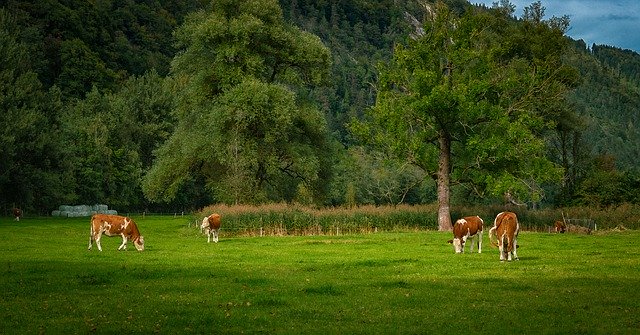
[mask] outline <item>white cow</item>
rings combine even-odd
[[[101,238],[103,233],[108,236],[121,236],[123,241],[118,250],[126,250],[126,247],[128,240],[132,240],[137,250],[142,252],[144,249],[144,238],[140,234],[139,230],[135,222],[130,218],[116,215],[96,214],[91,217],[91,223],[90,240],[88,248],[90,251],[94,240],[95,241],[99,251],[102,251],[101,244]]]
[[[455,253],[463,253],[467,239],[471,238],[470,252],[473,252],[474,240],[476,240],[478,245],[478,253],[482,253],[482,244],[483,220],[478,216],[471,216],[462,218],[456,221],[453,227],[454,238],[447,242],[453,244]]]
[[[214,213],[209,216],[204,218],[201,225],[201,232],[205,232],[208,237],[208,243],[210,243],[212,236],[215,243],[219,242],[218,241],[219,231],[221,224],[221,217],[218,213]]]

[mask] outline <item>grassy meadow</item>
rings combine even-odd
[[[640,263],[639,230],[599,231],[590,235],[564,234],[525,231],[520,234],[519,261],[500,263],[497,249],[490,247],[485,230],[483,254],[455,254],[447,241],[451,234],[429,230],[416,230],[324,235],[288,236],[244,236],[224,233],[224,220],[220,243],[206,244],[206,238],[193,224],[195,217],[133,216],[145,237],[146,251],[138,253],[130,242],[127,251],[118,252],[120,238],[102,237],[103,252],[89,250],[89,218],[25,218],[19,222],[0,217],[0,286],[0,334],[146,333],[307,333],[311,334],[464,333],[527,333],[637,334],[640,327]]]

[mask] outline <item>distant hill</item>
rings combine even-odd
[[[576,42],[573,56],[568,58],[570,63],[579,69],[583,79],[582,83],[576,90],[572,97],[575,103],[578,114],[582,116],[586,122],[582,137],[591,155],[610,155],[614,156],[619,169],[636,173],[640,172],[640,166],[638,160],[640,153],[640,54],[632,51],[609,46],[593,45],[589,50],[582,41]]]

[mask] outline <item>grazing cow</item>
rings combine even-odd
[[[558,220],[556,221],[555,221],[554,225],[556,233],[565,233],[566,229],[566,226],[563,221]]]
[[[130,218],[116,215],[96,214],[91,217],[91,223],[90,240],[88,248],[90,251],[94,240],[100,252],[102,250],[100,241],[103,233],[108,236],[121,236],[123,240],[118,250],[126,250],[127,242],[128,240],[132,240],[136,249],[139,251],[144,251],[144,238],[140,234],[139,230],[135,222]]]
[[[499,247],[501,261],[507,260],[511,261],[513,256],[514,260],[518,260],[517,251],[517,238],[519,231],[519,225],[516,214],[511,212],[502,212],[497,215],[494,222],[494,226],[490,229],[489,234],[491,245]],[[495,235],[497,241],[492,240]]]
[[[208,243],[210,243],[212,236],[215,243],[219,242],[218,241],[218,237],[219,231],[221,224],[221,217],[218,213],[214,213],[209,216],[203,219],[201,227],[201,231],[204,231],[208,238]]]
[[[13,208],[12,210],[13,212],[14,218],[15,216],[15,221],[19,221],[23,213],[21,209],[17,208]]]
[[[453,228],[454,239],[447,242],[453,244],[455,253],[464,253],[465,244],[468,238],[471,238],[470,253],[473,252],[474,244],[474,239],[477,240],[478,248],[478,253],[481,253],[483,226],[483,221],[479,216],[463,217],[456,221]]]

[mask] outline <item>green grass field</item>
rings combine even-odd
[[[453,333],[637,334],[640,330],[640,252],[638,231],[602,232],[591,235],[555,234],[522,232],[520,238],[519,261],[500,263],[497,249],[490,248],[485,231],[483,254],[455,254],[447,241],[451,234],[431,231],[332,236],[244,237],[221,236],[220,244],[206,244],[206,237],[187,223],[194,219],[166,217],[135,218],[145,239],[146,251],[137,253],[131,242],[125,252],[116,251],[120,238],[103,238],[103,252],[88,251],[89,219],[27,218],[17,223],[8,218],[0,218],[0,269],[1,299],[0,334],[143,333],[338,333],[355,334],[418,333],[436,334]]]

